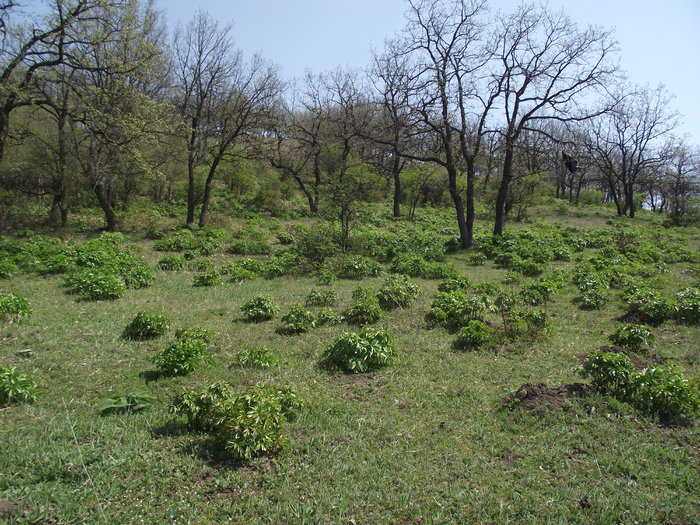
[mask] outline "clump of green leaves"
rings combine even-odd
[[[210,270],[202,272],[195,275],[193,279],[193,286],[198,287],[205,287],[214,286],[221,283],[222,279],[220,273],[216,270]]]
[[[591,379],[592,386],[601,392],[612,396],[622,401],[629,403],[639,410],[667,423],[688,424],[700,414],[700,383],[696,380],[688,380],[683,377],[681,372],[676,366],[660,367],[655,366],[637,371],[627,356],[621,353],[602,351],[596,351],[587,356],[580,370],[582,377]]]
[[[325,306],[329,307],[337,304],[338,298],[338,293],[334,290],[329,289],[327,290],[320,290],[313,288],[306,297],[305,302],[306,306]]]
[[[440,291],[431,306],[430,315],[431,321],[435,324],[444,326],[450,329],[458,329],[467,325],[470,321],[475,320],[483,321],[485,315],[489,312],[494,311],[495,306],[492,300],[486,295],[476,295],[468,298],[463,291],[459,290],[449,293]]]
[[[160,372],[164,375],[172,376],[181,375],[186,375],[194,371],[201,362],[208,357],[207,348],[207,343],[198,338],[186,338],[177,340],[155,356],[153,360]]]
[[[695,325],[700,324],[700,288],[686,288],[675,295],[676,305],[677,309],[675,313],[676,318],[679,322],[690,325]]]
[[[100,406],[99,410],[102,415],[108,415],[116,413],[133,413],[140,412],[151,406],[156,401],[156,397],[148,393],[142,392],[125,392],[123,394],[112,396],[104,400]]]
[[[234,242],[227,250],[227,253],[243,255],[265,255],[270,254],[272,250],[272,246],[265,240],[240,239]]]
[[[609,336],[609,340],[615,345],[626,348],[636,352],[647,352],[650,347],[656,338],[654,331],[650,326],[642,324],[625,324],[617,329],[614,333]]]
[[[277,357],[265,346],[258,346],[242,350],[236,354],[236,360],[240,366],[251,368],[266,369],[276,365],[278,361]]]
[[[21,295],[10,292],[5,294],[0,294],[0,319],[8,323],[18,322],[23,318],[29,317],[31,314],[31,308],[27,300],[23,297]]]
[[[189,261],[187,265],[189,270],[197,272],[208,272],[214,270],[214,264],[212,260],[208,258],[202,258],[200,259],[194,259]]]
[[[382,311],[377,297],[370,291],[364,288],[358,288],[353,293],[353,301],[350,307],[344,314],[344,319],[348,324],[361,326],[373,324],[380,320],[382,316]]]
[[[295,334],[304,333],[315,327],[316,323],[316,318],[313,313],[305,309],[302,305],[297,303],[292,305],[290,311],[281,318],[282,324],[279,330],[280,333],[287,334]]]
[[[438,291],[443,292],[452,292],[458,290],[466,290],[470,289],[473,283],[469,277],[465,275],[459,275],[459,276],[448,278],[444,280],[440,283],[438,287]]]
[[[257,274],[253,271],[247,269],[237,263],[231,262],[221,267],[220,271],[221,275],[225,275],[228,276],[230,282],[240,283],[246,280],[253,280],[257,278]]]
[[[177,271],[184,270],[187,263],[186,259],[182,256],[176,255],[169,255],[163,257],[158,261],[157,265],[159,269],[166,271]]]
[[[124,330],[123,335],[125,339],[143,340],[155,338],[163,335],[170,327],[170,319],[160,314],[143,312],[139,312]]]
[[[31,403],[37,400],[40,394],[40,390],[36,382],[25,373],[13,367],[4,365],[0,365],[0,406],[10,405],[16,403]]]
[[[391,265],[391,272],[407,275],[411,277],[421,277],[427,279],[445,279],[458,276],[457,268],[453,263],[449,262],[444,263],[431,261],[428,261],[418,254],[401,253],[394,258]]]
[[[366,328],[359,333],[349,332],[344,333],[323,353],[322,362],[348,372],[361,373],[385,367],[395,358],[396,352],[391,342],[391,336],[386,330]]]
[[[109,270],[105,270],[92,268],[83,268],[69,274],[63,282],[70,292],[78,295],[87,300],[117,299],[126,293],[126,285],[123,278]]]
[[[497,339],[497,333],[493,328],[478,320],[472,320],[465,326],[461,328],[457,333],[457,345],[462,348],[469,350],[473,350],[489,346],[495,343]]]
[[[396,308],[405,308],[411,305],[415,300],[420,295],[421,291],[417,285],[411,281],[408,276],[400,274],[396,274],[388,277],[377,293],[377,298],[381,307],[386,310],[390,310]]]
[[[210,343],[215,334],[212,330],[193,327],[184,327],[176,330],[175,333],[175,339],[179,341],[184,341],[191,340],[195,339],[200,340],[207,344]]]
[[[279,308],[275,305],[273,297],[270,295],[266,294],[264,295],[257,295],[247,302],[241,307],[245,320],[249,322],[260,322],[272,319],[279,311]]]

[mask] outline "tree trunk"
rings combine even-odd
[[[401,203],[401,178],[400,180],[401,164],[400,159],[394,151],[394,157],[392,165],[392,173],[394,185],[393,202],[393,216],[397,218],[401,216],[400,201]]]
[[[110,197],[107,189],[101,181],[94,186],[94,191],[98,201],[104,213],[106,222],[106,230],[110,232],[118,231],[119,227],[119,224],[113,201]]]
[[[188,189],[187,212],[186,225],[189,226],[194,222],[194,218],[196,201],[196,187],[194,159],[190,158],[188,160]]]
[[[502,178],[496,200],[495,218],[493,235],[502,235],[504,231],[506,210],[505,209],[509,186],[512,176],[513,154],[512,145],[506,144],[503,168]]]
[[[212,184],[215,177],[216,171],[221,159],[219,154],[213,161],[210,167],[205,183],[203,199],[199,217],[199,227],[204,227],[206,223],[209,205],[210,204]]]

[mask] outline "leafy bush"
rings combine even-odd
[[[602,285],[600,286],[586,288],[582,290],[580,295],[574,298],[574,302],[578,304],[581,309],[588,310],[597,310],[602,308],[608,301],[608,288]]]
[[[249,322],[260,322],[272,319],[279,311],[279,308],[275,305],[273,297],[270,295],[257,295],[247,302],[241,307],[245,320]]]
[[[330,271],[339,278],[356,280],[360,280],[366,277],[372,277],[380,275],[383,271],[383,266],[379,263],[368,257],[360,255],[349,256],[341,255],[326,260],[323,266],[323,270]]]
[[[476,294],[496,295],[500,291],[501,287],[498,282],[490,281],[486,281],[474,285],[472,291]]]
[[[234,242],[227,250],[227,253],[243,255],[266,255],[272,253],[272,246],[265,240],[255,240],[243,239]]]
[[[230,282],[242,282],[246,280],[253,280],[257,278],[257,274],[254,272],[247,269],[236,263],[229,263],[220,268],[220,274],[228,276]]]
[[[127,339],[142,340],[155,338],[164,334],[170,327],[170,319],[162,315],[153,313],[139,312],[124,330],[123,337]]]
[[[541,280],[522,287],[520,294],[523,301],[524,302],[529,305],[535,306],[543,304],[549,301],[554,293],[554,289],[551,283],[547,281]]]
[[[265,346],[259,346],[242,350],[236,354],[236,360],[240,366],[252,368],[267,369],[277,364],[278,360],[276,356]]]
[[[17,294],[11,292],[4,294],[0,294],[0,319],[7,323],[19,322],[22,318],[30,316],[32,312],[28,301],[23,297]]]
[[[48,255],[42,259],[41,264],[37,271],[43,275],[53,275],[66,273],[72,270],[75,266],[74,257],[63,253],[54,254]]]
[[[333,290],[322,290],[312,289],[306,297],[305,302],[306,306],[334,306],[338,300],[338,293]]]
[[[316,316],[316,326],[331,325],[336,325],[341,323],[344,319],[340,316],[336,315],[331,309],[325,308],[319,311]]]
[[[193,286],[198,287],[203,287],[214,286],[222,282],[222,278],[219,272],[215,270],[209,270],[196,274],[193,279]]]
[[[183,327],[175,331],[175,336],[176,340],[181,341],[193,340],[194,339],[200,340],[207,344],[211,341],[215,334],[212,330],[205,329],[193,327]]]
[[[388,310],[396,308],[405,308],[411,305],[420,294],[421,292],[417,285],[412,282],[408,276],[400,274],[396,274],[388,277],[386,281],[378,291],[377,296],[381,308]]]
[[[361,373],[387,366],[395,356],[395,350],[392,345],[389,333],[384,330],[366,328],[361,333],[347,332],[343,333],[324,353],[322,357],[322,362],[337,367],[346,372]]]
[[[127,288],[132,289],[139,289],[148,287],[154,282],[155,278],[153,271],[145,260],[141,259],[134,259],[123,266],[122,264],[119,272]]]
[[[514,340],[523,337],[535,337],[549,334],[553,328],[550,318],[546,311],[542,310],[524,310],[516,309],[509,312],[504,319],[504,323],[506,335]]]
[[[496,331],[481,321],[477,320],[472,320],[465,326],[460,329],[457,334],[457,344],[461,347],[470,350],[477,349],[492,344],[496,338]]]
[[[98,269],[88,268],[84,268],[68,274],[63,282],[70,292],[78,295],[87,300],[115,299],[123,296],[126,291],[126,286],[122,278],[112,272]]]
[[[0,263],[0,279],[9,279],[17,273],[18,269],[16,265],[12,261],[8,260],[2,260]]]
[[[546,268],[543,264],[531,261],[520,261],[511,266],[512,269],[526,276],[531,277],[537,276],[542,274]]]
[[[625,298],[627,299],[630,311],[636,311],[642,314],[646,322],[654,325],[659,324],[668,319],[675,317],[677,308],[675,304],[663,297],[658,291],[645,288],[632,290],[625,294]]]
[[[462,275],[446,279],[441,282],[438,287],[438,291],[443,292],[452,292],[458,290],[468,290],[473,284],[471,280],[468,276]]]
[[[216,430],[216,420],[215,415],[217,410],[223,401],[233,396],[233,391],[231,386],[222,382],[218,382],[210,385],[202,391],[198,392],[194,390],[187,390],[175,397],[171,405],[168,407],[170,412],[179,415],[185,415],[187,419],[187,426],[194,431],[212,431]]]
[[[292,304],[290,311],[281,318],[282,323],[283,323],[279,330],[280,333],[289,334],[293,334],[304,333],[315,327],[316,319],[313,313],[307,310],[300,304]]]
[[[377,297],[368,293],[360,294],[355,293],[353,302],[350,307],[344,314],[344,319],[348,324],[361,326],[373,324],[380,320],[382,316],[382,311]]]
[[[207,357],[207,344],[202,340],[198,338],[188,338],[186,339],[177,340],[154,357],[154,362],[162,374],[167,375],[186,375],[194,371],[201,361]]]
[[[486,263],[487,259],[487,255],[478,252],[473,254],[470,258],[469,263],[474,266],[482,266]]]
[[[277,233],[277,238],[280,243],[284,245],[290,245],[294,243],[295,239],[294,235],[288,232],[281,231]]]
[[[700,323],[700,288],[687,288],[675,295],[677,308],[675,315],[676,319],[680,322],[691,325],[695,325]]]
[[[214,264],[212,260],[207,258],[200,259],[194,259],[189,261],[187,265],[188,269],[192,271],[201,272],[211,271],[214,270]]]
[[[27,374],[12,367],[4,365],[0,365],[0,406],[26,402],[31,403],[38,399],[40,392],[38,385]]]
[[[159,260],[157,264],[159,269],[166,271],[179,271],[184,269],[187,261],[184,257],[177,255],[171,255],[163,257]]]
[[[455,265],[452,262],[444,263],[428,261],[419,255],[402,253],[393,260],[390,268],[392,273],[397,273],[407,275],[411,277],[421,277],[427,279],[445,279],[458,276],[458,273]]]
[[[458,329],[467,325],[470,321],[475,320],[483,321],[486,313],[494,310],[494,304],[487,295],[477,295],[469,298],[460,290],[451,293],[439,292],[436,298],[431,305],[430,316],[434,323],[445,326],[452,329]]]
[[[125,392],[124,394],[112,396],[104,400],[100,406],[99,410],[102,415],[107,415],[115,413],[134,413],[142,411],[149,407],[156,401],[156,397],[150,394],[142,392]]]
[[[176,251],[194,250],[199,247],[199,242],[191,230],[182,230],[167,238],[154,243],[153,248],[156,251]]]
[[[621,347],[627,348],[636,352],[646,352],[656,338],[656,335],[651,327],[643,324],[625,324],[617,329],[614,333],[609,336],[609,340],[614,344]]]
[[[646,368],[640,371],[635,370],[628,357],[620,353],[597,351],[587,357],[580,370],[582,377],[591,379],[592,385],[598,390],[630,404],[639,410],[668,423],[681,424],[689,424],[700,412],[700,385],[697,380],[688,380],[683,377],[679,369],[673,366]]]

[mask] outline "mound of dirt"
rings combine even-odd
[[[503,403],[515,407],[520,407],[529,410],[533,410],[541,406],[560,407],[564,405],[566,399],[572,397],[582,397],[588,395],[591,391],[591,386],[581,383],[577,383],[567,384],[555,387],[551,387],[543,383],[532,384],[528,382],[519,388],[516,392],[503,399]]]

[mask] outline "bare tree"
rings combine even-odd
[[[610,60],[616,46],[609,31],[591,27],[582,31],[562,13],[554,13],[547,8],[522,4],[514,14],[499,16],[496,21],[496,31],[498,42],[497,66],[493,74],[503,88],[498,104],[503,120],[497,123],[497,130],[502,134],[504,154],[500,187],[496,198],[494,234],[499,235],[503,233],[505,222],[505,206],[509,187],[514,176],[514,159],[518,141],[522,133],[529,130],[538,131],[537,123],[548,120],[567,122],[582,121],[590,118],[601,112],[588,110],[582,106],[586,96],[598,88],[603,89],[616,69]]]
[[[240,51],[233,48],[230,25],[222,27],[209,15],[200,11],[185,29],[177,31],[174,38],[174,65],[176,88],[176,104],[181,122],[179,130],[186,143],[188,174],[188,198],[187,225],[194,222],[196,199],[196,167],[204,165],[208,166],[201,211],[199,217],[199,226],[205,225],[214,180],[218,166],[227,155],[234,155],[233,147],[239,145],[240,139],[262,133],[264,129],[264,120],[268,118],[281,88],[276,68],[256,55],[247,63]]]
[[[676,114],[668,109],[668,96],[662,85],[651,91],[647,88],[637,89],[622,86],[615,97],[612,109],[590,123],[588,127],[589,141],[588,146],[593,163],[604,178],[611,198],[615,203],[618,215],[628,214],[634,218],[636,205],[634,196],[640,177],[645,173],[653,170],[663,164],[671,152],[670,143],[670,134],[676,126]]]

